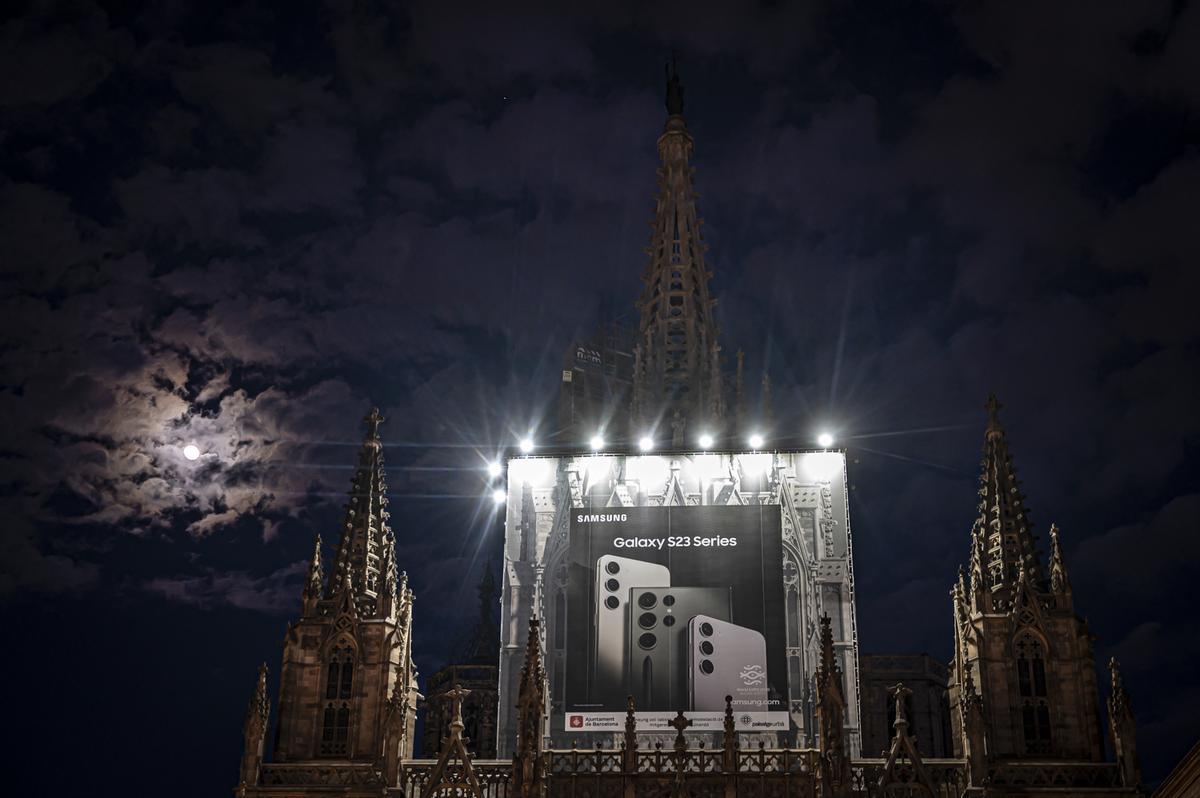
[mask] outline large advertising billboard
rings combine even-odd
[[[721,729],[726,695],[730,697],[740,728],[788,729],[780,516],[776,506],[711,506],[582,508],[571,514],[567,583],[565,721],[567,730],[620,730],[623,726],[628,695],[633,697],[647,728],[664,727],[677,710],[687,711],[695,729]]]
[[[540,617],[548,682],[548,735],[553,743],[603,744],[623,729],[628,696],[634,697],[639,733],[665,732],[676,712],[684,711],[698,734],[722,729],[726,695],[731,698],[737,730],[789,745],[816,744],[812,681],[819,655],[819,617],[828,613],[848,691],[847,731],[854,752],[858,737],[857,666],[850,531],[846,509],[845,461],[839,451],[518,457],[508,460],[498,739],[500,756],[508,756],[514,733],[518,683],[530,618]]]

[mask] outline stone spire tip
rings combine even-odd
[[[684,89],[679,78],[676,55],[673,51],[670,61],[666,66],[666,92],[665,105],[670,116],[681,116],[683,112]]]

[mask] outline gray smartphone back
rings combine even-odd
[[[731,615],[731,589],[727,587],[646,587],[631,589],[629,601],[629,678],[638,709],[649,711],[675,711],[688,709],[688,675],[687,630],[691,617],[699,615],[727,620]]]
[[[728,622],[727,618],[699,614],[689,619],[688,630],[690,708],[694,711],[720,711],[725,709],[725,696],[731,696],[733,712],[764,712],[768,710],[767,654],[765,637],[760,632]]]
[[[592,661],[591,700],[613,711],[623,711],[630,690],[626,670],[628,664],[629,614],[627,606],[631,589],[649,586],[670,586],[670,571],[666,566],[614,555],[605,555],[597,558],[595,591],[594,644]]]

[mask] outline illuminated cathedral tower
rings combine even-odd
[[[383,419],[376,408],[366,418],[367,434],[361,449],[331,574],[326,580],[322,567],[319,536],[303,593],[301,616],[285,635],[278,712],[272,757],[264,763],[263,749],[269,711],[264,664],[245,724],[245,748],[238,791],[239,796],[273,795],[286,784],[336,784],[378,795],[381,785],[395,785],[401,758],[411,757],[417,693],[411,646],[413,596],[405,574],[397,572],[394,535],[389,526],[380,427]]]
[[[722,420],[725,414],[717,328],[713,316],[715,301],[708,292],[711,275],[705,260],[705,248],[696,204],[691,157],[694,143],[683,118],[683,89],[673,63],[668,74],[666,102],[668,117],[663,134],[658,138],[658,191],[652,237],[647,252],[650,257],[642,277],[644,287],[637,304],[640,315],[639,333],[634,355],[633,419],[642,430],[658,429],[660,438],[669,432],[675,448],[683,445],[686,437]]]
[[[998,414],[999,405],[992,396],[989,402],[979,494],[979,515],[972,528],[969,568],[962,571],[952,591],[955,619],[955,649],[949,688],[956,755],[970,758],[973,767],[989,770],[993,783],[1000,784],[1005,762],[1040,761],[1103,763],[1104,747],[1091,635],[1087,625],[1076,613],[1057,528],[1051,524],[1049,562],[1043,563]],[[1126,725],[1122,712],[1115,711],[1111,732],[1120,757],[1121,782],[1130,788],[1140,783],[1131,721]]]

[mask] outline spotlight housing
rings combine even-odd
[[[519,448],[521,452],[527,454],[533,451],[535,444],[531,437],[524,437],[519,443]]]
[[[749,437],[748,441],[751,448],[756,450],[761,448],[764,443],[764,437],[758,433],[754,433]]]
[[[699,436],[698,442],[702,449],[708,449],[712,447],[714,443],[714,439],[712,435],[707,433],[705,433]]]
[[[642,436],[639,441],[639,449],[644,452],[651,451],[654,447],[654,441],[652,437],[648,436]]]
[[[818,445],[824,448],[828,448],[834,445],[834,438],[832,434],[828,432],[823,432],[818,435],[817,440]]]

